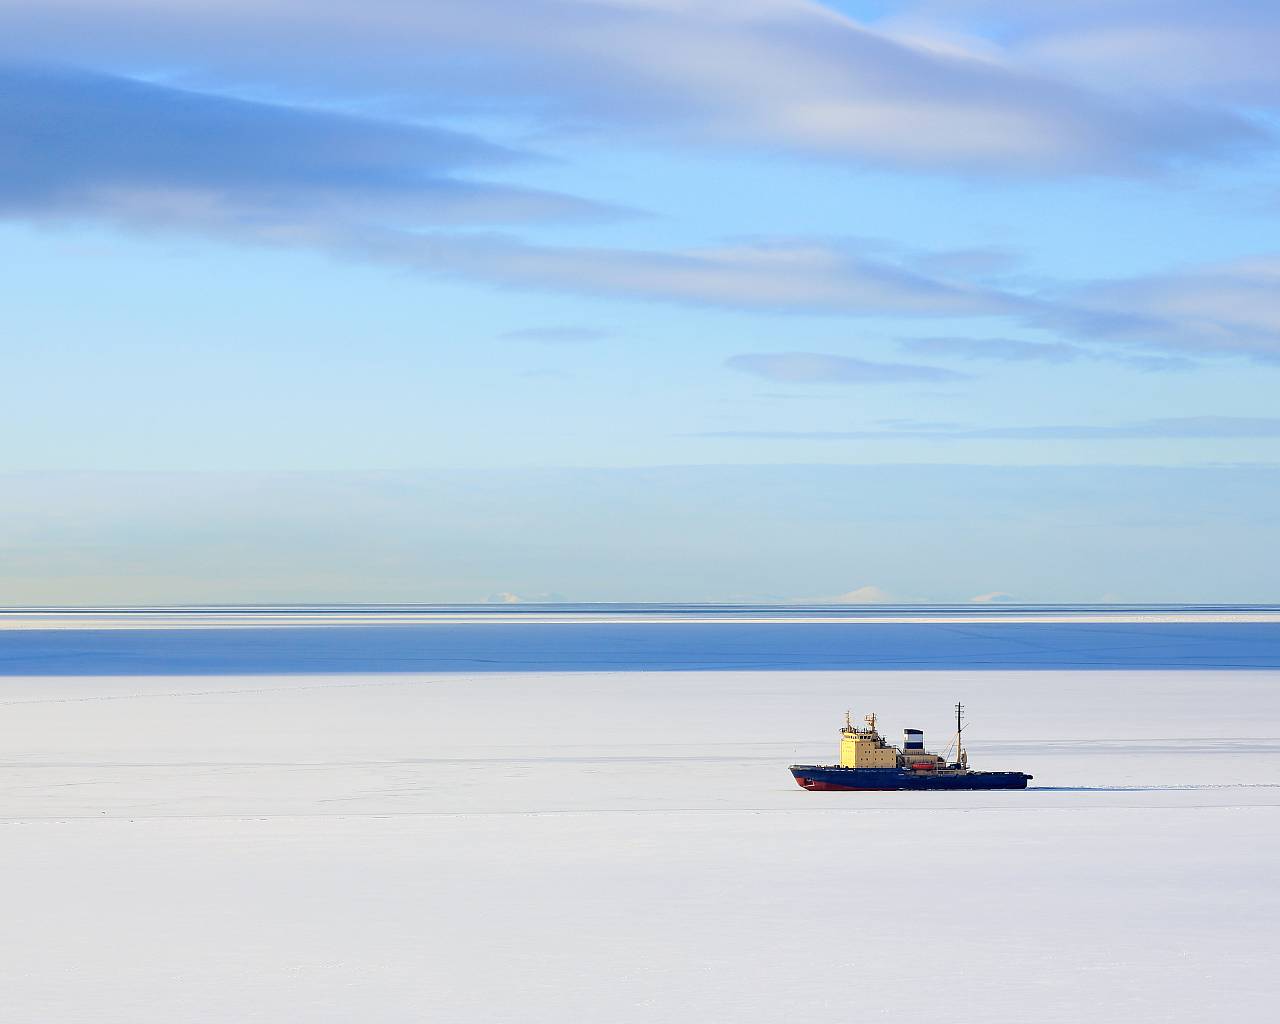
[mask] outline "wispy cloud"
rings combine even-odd
[[[467,175],[483,168],[508,165],[531,157],[465,133],[186,91],[126,78],[77,71],[0,67],[0,136],[5,148],[0,167],[0,214],[24,217],[98,217],[129,223],[240,227],[379,222],[427,225],[491,224],[603,214],[602,208],[566,195],[483,182]]]
[[[1078,346],[1062,342],[1042,343],[1003,338],[975,338],[959,336],[905,338],[897,340],[901,348],[912,353],[933,356],[947,356],[973,360],[992,360],[1014,362],[1037,362],[1066,363],[1079,359],[1084,351]]]
[[[1068,292],[1060,306],[1047,305],[1032,317],[1050,327],[1065,331],[1081,331],[1098,340],[1124,342],[1187,353],[1213,355],[1243,355],[1266,361],[1280,361],[1280,271],[1280,256],[1268,257],[1097,283]]]
[[[1096,344],[1088,350],[1071,343],[952,343],[948,354],[969,358],[1038,359],[1109,358],[1143,369],[1181,369],[1188,354],[1231,354],[1280,359],[1280,325],[1273,300],[1280,263],[1261,261],[1031,295],[973,283],[953,274],[957,266],[987,265],[1001,254],[978,249],[945,254],[934,271],[920,254],[889,254],[852,242],[794,239],[675,249],[548,245],[493,231],[494,226],[617,215],[620,211],[569,195],[482,180],[486,170],[505,171],[532,156],[471,134],[281,103],[256,102],[103,74],[11,66],[0,70],[0,217],[83,219],[214,236],[238,243],[306,248],[500,286],[760,311],[846,315],[1003,316]],[[880,38],[836,15],[787,0],[760,0],[747,17],[715,4],[676,15],[662,5],[607,5],[575,10],[589,34],[619,19],[660,26],[659,37],[682,29],[755,39],[761,46],[814,47],[817,61],[833,61],[860,82],[873,71],[853,61],[863,46],[897,60],[905,44]],[[956,379],[953,369],[870,363],[809,369],[823,380]],[[396,5],[410,40],[420,28],[433,40],[447,22],[463,37],[476,30],[474,9],[458,7],[455,19],[421,18]],[[906,46],[908,65],[941,61],[947,76],[1008,75],[976,61]],[[59,3],[13,6],[15,49],[36,49],[37,30]],[[348,25],[339,9],[318,4],[317,27],[348,26],[357,38],[381,17],[390,26],[391,9],[373,0],[369,24]],[[150,8],[157,39],[193,28],[171,10]],[[917,100],[946,114],[949,91],[925,76]],[[518,9],[505,7],[538,45],[561,46]],[[82,40],[85,52],[119,42],[114,26],[103,25],[100,35]],[[853,41],[847,53],[809,30],[816,25]],[[255,7],[236,7],[236,32],[262,13]],[[103,10],[137,14],[133,0],[104,0]],[[550,326],[539,340],[589,340]],[[764,31],[794,23],[809,26],[795,34]],[[211,4],[202,15],[217,22],[225,8]],[[730,72],[710,57],[711,78]],[[96,18],[79,7],[78,29]],[[906,88],[895,70],[883,82]],[[765,363],[738,367],[767,374]],[[934,342],[911,339],[918,352]],[[558,5],[548,16],[569,17]]]
[[[924,316],[978,315],[1027,312],[1038,307],[1021,297],[919,274],[890,262],[865,257],[852,248],[828,242],[746,243],[721,247],[672,251],[540,245],[498,234],[389,231],[372,229],[356,232],[330,233],[310,239],[313,243],[350,256],[442,274],[455,275],[511,287],[544,288],[580,293],[749,310],[835,314],[907,313]]]
[[[1106,425],[1062,424],[975,428],[956,427],[906,426],[896,428],[841,431],[732,431],[707,432],[697,435],[704,437],[820,441],[929,439],[934,440],[1113,440],[1136,439],[1257,439],[1280,438],[1280,417],[1197,416],[1153,419]]]
[[[203,77],[230,76],[328,92],[335,86],[416,112],[463,104],[486,110],[503,103],[547,125],[618,128],[700,146],[710,143],[780,147],[842,159],[945,170],[1046,174],[1144,171],[1190,156],[1217,155],[1261,136],[1252,124],[1225,108],[1207,110],[1174,98],[1135,91],[1119,79],[1108,92],[1068,74],[1053,78],[1039,65],[988,42],[976,47],[879,30],[810,0],[709,0],[564,3],[553,0],[440,0],[418,7],[395,0],[318,0],[301,8],[294,0],[200,0],[176,5],[141,0],[9,0],[5,31],[15,51],[106,66],[177,66],[198,69]]]
[[[1140,88],[1149,94],[1194,95],[1202,102],[1210,100],[1274,105],[1280,98],[1280,68],[1274,58],[1280,46],[1280,29],[1273,6],[1253,0],[1221,0],[1210,7],[1197,0],[1115,0],[1106,3],[1087,0],[1045,0],[1032,4],[1010,0],[927,0],[921,5],[943,19],[976,14],[1000,19],[1011,42],[1008,59],[1042,68],[1058,76],[1108,86]]]
[[[836,355],[800,352],[738,354],[725,361],[727,367],[778,382],[855,384],[928,381],[933,382],[963,380],[966,376],[947,369],[926,365],[878,362]]]
[[[27,219],[74,218],[213,236],[246,244],[312,248],[343,256],[499,285],[749,309],[835,313],[907,312],[925,315],[986,314],[1019,309],[1023,300],[988,289],[934,277],[836,243],[762,241],[679,251],[553,246],[473,229],[499,223],[607,215],[616,212],[571,196],[479,181],[474,172],[527,159],[526,155],[462,133],[191,92],[120,77],[12,67],[0,71],[0,137],[6,146],[0,168],[0,216]],[[582,328],[542,327],[540,339],[587,340]]]
[[[1034,362],[1059,364],[1083,361],[1107,361],[1146,371],[1176,371],[1192,369],[1198,365],[1194,360],[1179,356],[1127,352],[1114,349],[1096,349],[1066,342],[1031,342],[1019,339],[948,336],[936,337],[902,338],[897,341],[903,350],[914,354],[941,357],[1009,362]]]
[[[478,181],[471,174],[479,168],[510,165],[528,156],[462,133],[197,93],[124,78],[71,71],[9,67],[0,71],[0,137],[6,145],[0,168],[0,215],[29,219],[75,217],[212,235],[251,244],[317,248],[343,255],[503,285],[739,307],[849,312],[904,310],[928,314],[995,311],[1011,303],[993,292],[945,282],[829,244],[752,244],[679,252],[544,246],[507,236],[440,230],[505,222],[599,215],[601,208],[569,196]],[[552,326],[512,334],[533,340],[582,341],[601,336],[587,328]]]
[[[1063,341],[1041,344],[1004,339],[906,339],[908,350],[963,357],[1055,361],[1103,357],[1145,370],[1185,369],[1187,355],[1240,355],[1280,360],[1280,318],[1274,298],[1280,281],[1280,259],[1259,260],[1067,289],[1054,296],[1022,295],[920,270],[919,254],[894,257],[868,246],[829,240],[756,241],[681,250],[555,246],[473,229],[498,224],[613,215],[615,211],[572,196],[480,180],[485,168],[505,168],[531,157],[466,133],[187,91],[130,79],[71,71],[9,67],[0,71],[0,216],[29,219],[78,218],[215,236],[242,243],[307,248],[502,286],[764,311],[862,315],[1005,316],[1071,337],[1089,337],[1090,348]],[[955,371],[902,364],[752,359],[736,368],[788,380],[956,379]],[[529,340],[591,340],[591,328],[550,326],[524,331]]]

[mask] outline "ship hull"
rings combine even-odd
[[[966,771],[927,773],[895,768],[847,768],[836,766],[792,765],[790,770],[798,785],[808,791],[857,791],[1025,789],[1032,776],[1019,772]]]

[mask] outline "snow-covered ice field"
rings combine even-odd
[[[1280,1005],[1280,670],[1094,670],[643,671],[639,664],[620,671],[343,673],[10,675],[0,678],[0,876],[5,910],[0,930],[3,1019],[24,1022],[349,1021],[548,1022],[796,1022],[900,1018],[978,1022],[1270,1020]],[[887,733],[920,726],[931,748],[945,747],[951,703],[969,707],[974,765],[1034,773],[1031,791],[981,794],[809,794],[790,781],[788,763],[833,760],[842,711],[877,712]],[[68,649],[89,649],[69,630]]]

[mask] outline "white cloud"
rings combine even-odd
[[[969,603],[979,603],[983,604],[992,603],[1000,603],[1012,600],[1012,595],[1008,593],[1000,591],[993,591],[969,598]]]
[[[885,604],[894,603],[894,597],[875,585],[865,585],[830,599],[828,603],[837,604]]]
[[[946,369],[927,365],[878,362],[849,357],[818,353],[785,352],[781,353],[752,353],[736,355],[725,361],[727,367],[779,382],[794,383],[836,383],[841,384],[911,382],[946,382],[966,379],[965,375]]]

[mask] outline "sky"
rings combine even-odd
[[[801,0],[308,0],[0,0],[0,241],[4,390],[0,426],[0,605],[301,601],[1073,601],[1277,601],[1280,338],[1280,13],[1259,2],[926,0],[820,4]]]

